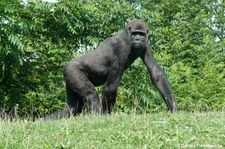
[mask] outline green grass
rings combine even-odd
[[[36,121],[36,122],[20,120],[16,121],[0,121],[0,148],[24,149],[25,148],[29,149],[36,148],[44,149],[53,148],[70,148],[85,149],[100,148],[105,149],[110,148],[129,148],[127,149],[138,148],[142,149],[145,148],[204,148],[225,148],[225,113],[220,112],[202,113],[190,113],[180,112],[176,114],[165,113],[144,114],[140,115],[136,114],[122,114],[117,113],[107,116],[101,116],[85,115],[79,116],[69,119],[64,119],[52,121]]]

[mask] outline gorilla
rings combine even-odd
[[[113,36],[106,39],[94,50],[87,54],[77,58],[71,60],[64,66],[63,73],[64,78],[66,86],[67,99],[68,99],[67,107],[46,117],[46,119],[52,119],[56,118],[69,117],[81,113],[84,106],[86,105],[89,112],[93,114],[101,114],[110,113],[116,101],[117,90],[122,75],[125,69],[126,69],[139,57],[141,58],[148,70],[150,74],[150,78],[153,84],[159,92],[163,98],[166,104],[168,109],[172,112],[176,112],[178,109],[176,101],[165,74],[159,66],[154,58],[149,45],[147,36],[148,32],[148,27],[146,23],[140,20],[135,19],[127,24],[125,30]],[[103,84],[103,98],[100,106],[100,102],[98,92],[96,91],[95,87]]]

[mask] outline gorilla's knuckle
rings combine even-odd
[[[109,93],[114,92],[116,92],[117,88],[116,85],[112,85],[105,87],[105,92]]]

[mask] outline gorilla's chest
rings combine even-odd
[[[130,53],[128,55],[127,59],[125,63],[125,69],[128,67],[141,55],[142,51],[142,50],[131,49]]]

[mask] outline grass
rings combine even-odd
[[[180,112],[176,114],[165,113],[161,113],[143,114],[142,115],[117,113],[106,116],[83,115],[68,119],[64,119],[52,121],[37,121],[35,122],[23,120],[7,121],[0,121],[0,148],[15,149],[36,149],[67,148],[88,149],[103,148],[101,149],[113,148],[117,149],[124,148],[138,148],[142,149],[147,148],[193,148],[225,148],[225,113],[221,112],[199,113],[192,113]]]

